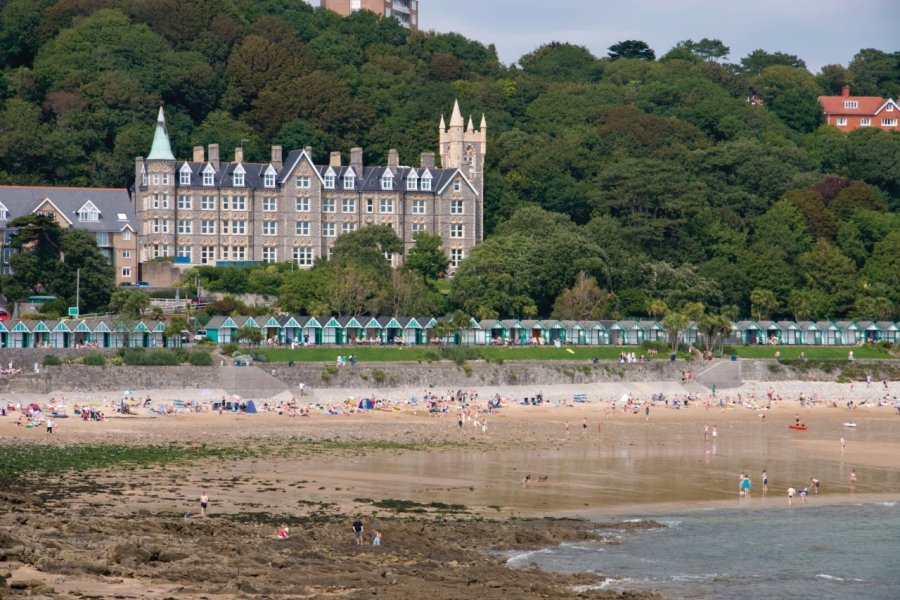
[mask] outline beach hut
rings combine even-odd
[[[326,344],[337,344],[339,345],[344,343],[344,330],[338,319],[334,317],[326,318],[321,319],[323,320],[321,343]]]
[[[282,340],[285,344],[290,344],[292,341],[299,345],[302,341],[301,325],[295,317],[291,316],[281,316],[277,318],[280,328],[280,333]]]
[[[381,327],[381,334],[382,342],[386,344],[394,344],[398,342],[398,340],[402,341],[403,334],[402,327],[396,318],[392,317],[380,317],[376,319]]]
[[[48,326],[51,330],[50,337],[50,346],[54,348],[68,348],[72,347],[72,332],[68,324],[64,321],[54,321],[48,324]]]
[[[751,320],[744,320],[736,322],[740,343],[748,345],[755,345],[765,343],[765,333],[757,323]]]
[[[878,321],[877,324],[883,333],[883,340],[895,344],[900,342],[900,328],[897,323],[895,323],[888,321]]]
[[[816,324],[822,332],[822,343],[829,346],[842,345],[844,342],[842,330],[835,323],[828,321],[818,321]]]
[[[397,319],[401,325],[403,338],[405,345],[409,346],[416,345],[423,345],[427,340],[424,330],[418,320],[413,317],[401,317]]]
[[[854,321],[836,321],[834,324],[841,330],[842,334],[843,344],[848,345],[854,345],[861,344],[864,340],[864,332]]]
[[[568,344],[583,345],[587,344],[587,333],[585,328],[579,321],[571,320],[562,320],[558,322],[565,329],[565,340]]]
[[[457,344],[476,345],[485,345],[487,341],[489,332],[484,331],[479,324],[474,318],[470,318],[466,327],[459,332],[455,339]]]
[[[207,324],[207,337],[215,343],[220,344],[231,343],[236,342],[235,335],[238,328],[237,324],[233,318],[228,316],[213,316]]]
[[[0,348],[8,347],[8,341],[9,331],[6,326],[4,322],[0,321]]]
[[[373,344],[383,343],[383,336],[382,338],[383,328],[379,321],[376,317],[371,317],[366,323],[364,327],[365,331],[365,336],[368,343]]]
[[[338,317],[337,320],[341,327],[343,332],[344,339],[343,343],[348,344],[356,344],[360,340],[364,338],[364,330],[362,325],[359,320],[354,317],[348,317]]]
[[[281,344],[285,342],[282,333],[282,327],[277,318],[273,316],[270,316],[262,319],[261,333],[267,345],[277,344]]]
[[[586,336],[586,343],[589,345],[610,345],[610,338],[608,330],[606,329],[601,321],[591,321],[581,321],[580,324],[584,328]]]
[[[128,343],[129,347],[137,347],[146,348],[150,347],[150,327],[142,321],[138,321],[134,327],[130,334]]]
[[[624,328],[621,323],[615,320],[601,320],[599,321],[608,333],[609,344],[615,346],[622,346],[625,342],[625,337]]]
[[[552,319],[548,319],[546,320],[542,320],[541,322],[545,329],[545,337],[548,343],[554,344],[558,341],[564,344],[567,340],[567,333],[565,328],[560,321]]]
[[[130,330],[129,324],[122,320],[118,320],[110,326],[110,348],[124,348],[128,346],[128,342]]]
[[[543,324],[538,320],[522,320],[520,322],[526,334],[526,341],[525,343],[533,345],[541,345],[547,342],[546,331]]]
[[[31,329],[33,338],[32,340],[31,347],[35,348],[42,347],[50,347],[50,337],[51,331],[47,324],[43,321],[38,321],[33,323],[32,329]]]
[[[518,344],[523,345],[527,343],[527,332],[519,320],[515,319],[505,319],[500,321],[501,324],[507,332],[508,338],[512,344]]]
[[[508,338],[508,332],[505,328],[500,320],[492,319],[484,319],[479,322],[481,329],[485,331],[488,339],[488,344],[499,345],[503,345]]]
[[[690,321],[681,335],[681,341],[685,346],[695,345],[699,345],[700,337],[699,329],[695,321]]]
[[[90,336],[90,340],[97,343],[104,348],[110,348],[112,344],[112,332],[108,324],[103,320],[92,321],[89,326],[91,331]]]
[[[181,344],[181,337],[180,333],[166,337],[165,332],[167,325],[163,320],[148,324],[149,336],[149,347],[155,348],[164,347],[179,347]]]
[[[321,345],[323,342],[323,335],[321,322],[316,317],[310,316],[301,320],[302,327],[301,334],[304,345]]]
[[[781,331],[780,343],[786,345],[799,345],[803,343],[803,330],[797,323],[787,320],[783,320],[776,322]]]
[[[20,320],[12,320],[7,322],[9,329],[8,343],[6,347],[17,348],[28,348],[32,347],[32,332],[27,322]]]
[[[822,332],[815,322],[811,321],[797,321],[796,324],[800,332],[800,339],[799,344],[808,345],[822,345]]]
[[[433,330],[437,323],[437,319],[433,317],[418,317],[417,320],[422,327],[422,333],[425,343],[430,343],[433,339]]]
[[[623,344],[628,345],[640,345],[645,338],[646,333],[643,328],[639,325],[638,321],[632,320],[624,320],[619,322],[623,329]]]
[[[667,339],[665,329],[658,321],[652,320],[641,320],[636,322],[642,328],[645,333],[644,340],[655,342],[665,342]]]
[[[776,345],[781,343],[782,329],[773,321],[764,320],[757,322],[762,332],[763,339],[763,343],[771,345]]]

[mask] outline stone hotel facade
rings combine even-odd
[[[139,225],[140,262],[174,256],[176,266],[233,263],[294,261],[299,268],[310,268],[317,257],[329,255],[337,236],[371,224],[390,225],[404,242],[404,253],[414,245],[414,235],[421,230],[441,235],[452,269],[483,239],[483,173],[487,128],[484,116],[477,131],[470,116],[467,127],[455,102],[448,127],[441,117],[439,136],[440,169],[436,166],[434,153],[422,153],[418,167],[400,165],[397,151],[390,149],[386,166],[364,166],[362,148],[352,148],[349,164],[343,164],[340,152],[332,152],[328,166],[313,164],[310,148],[290,151],[285,157],[280,146],[272,146],[270,163],[244,162],[242,148],[235,149],[233,161],[222,162],[217,143],[194,148],[192,160],[176,160],[172,152],[161,108],[149,156],[136,158],[136,184],[132,200]],[[391,264],[398,265],[403,257],[393,256]]]

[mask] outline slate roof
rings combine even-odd
[[[7,222],[0,222],[1,226],[16,218],[33,212],[48,199],[71,221],[73,228],[95,232],[120,232],[127,224],[134,231],[138,231],[138,224],[127,188],[109,188],[47,187],[13,186],[0,186],[0,200],[9,213]],[[91,201],[100,212],[99,221],[78,221],[78,211],[87,201]],[[126,218],[119,219],[120,214]]]

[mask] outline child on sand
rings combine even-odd
[[[289,529],[287,526],[283,526],[278,530],[277,535],[277,539],[281,540],[286,539],[288,539],[289,535]]]
[[[375,534],[373,541],[373,545],[375,546],[379,546],[381,545],[381,541],[382,535],[381,531],[376,531]]]

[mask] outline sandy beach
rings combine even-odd
[[[109,409],[123,394],[65,395],[66,407],[89,404],[103,408],[109,418],[102,422],[58,418],[52,436],[40,428],[17,427],[15,415],[0,419],[1,443],[179,445],[195,454],[174,464],[51,475],[5,494],[0,531],[43,553],[0,556],[13,581],[41,582],[59,594],[86,589],[95,597],[193,597],[226,598],[268,593],[288,597],[462,597],[475,589],[484,597],[617,597],[607,590],[575,591],[577,586],[597,579],[508,569],[492,550],[541,547],[597,535],[592,523],[617,521],[629,516],[718,507],[787,511],[785,489],[805,487],[813,476],[822,483],[811,504],[851,502],[900,497],[900,416],[893,404],[900,391],[899,382],[863,384],[746,382],[742,388],[701,395],[687,406],[671,407],[688,393],[678,383],[658,383],[465,389],[479,396],[460,427],[458,402],[449,402],[447,412],[431,413],[422,398],[424,390],[398,389],[378,392],[386,410],[347,411],[366,390],[312,390],[297,402],[311,408],[309,417],[290,417],[275,410],[252,415],[211,412],[209,405],[223,396],[220,390],[130,390],[137,400],[151,396],[154,405],[176,399],[195,400],[207,410],[198,413],[117,415]],[[188,576],[204,563],[204,545],[216,540],[236,546],[223,565],[239,558],[238,546],[257,552],[251,577]],[[355,516],[384,529],[384,546],[356,549],[348,532]],[[140,552],[119,548],[124,544],[181,548],[162,570]],[[101,564],[74,566],[83,526],[92,532],[91,552],[103,551]],[[314,552],[354,574],[345,582],[297,557]],[[218,447],[256,448],[254,455],[223,460],[211,454]],[[290,522],[293,536],[282,545],[272,539],[281,522]],[[498,392],[504,405],[492,413],[476,411]],[[741,472],[753,480],[749,498],[737,494]],[[205,491],[210,499],[208,519],[198,516],[198,497]],[[293,579],[281,577],[280,560],[304,572]],[[547,401],[538,407],[520,403],[540,392]],[[22,397],[10,401],[47,403],[48,397]],[[762,470],[769,474],[768,495],[762,497]],[[787,427],[799,418],[809,429],[798,432]],[[574,394],[587,394],[588,403],[572,403]],[[850,471],[857,473],[856,492],[850,492]],[[287,393],[268,401],[273,406],[290,399]],[[421,565],[429,559],[436,563],[425,575]],[[626,409],[625,394],[641,404]],[[447,576],[466,570],[463,582]],[[407,502],[403,513],[389,500]],[[61,548],[45,547],[49,535]],[[649,402],[661,392],[667,401]]]

